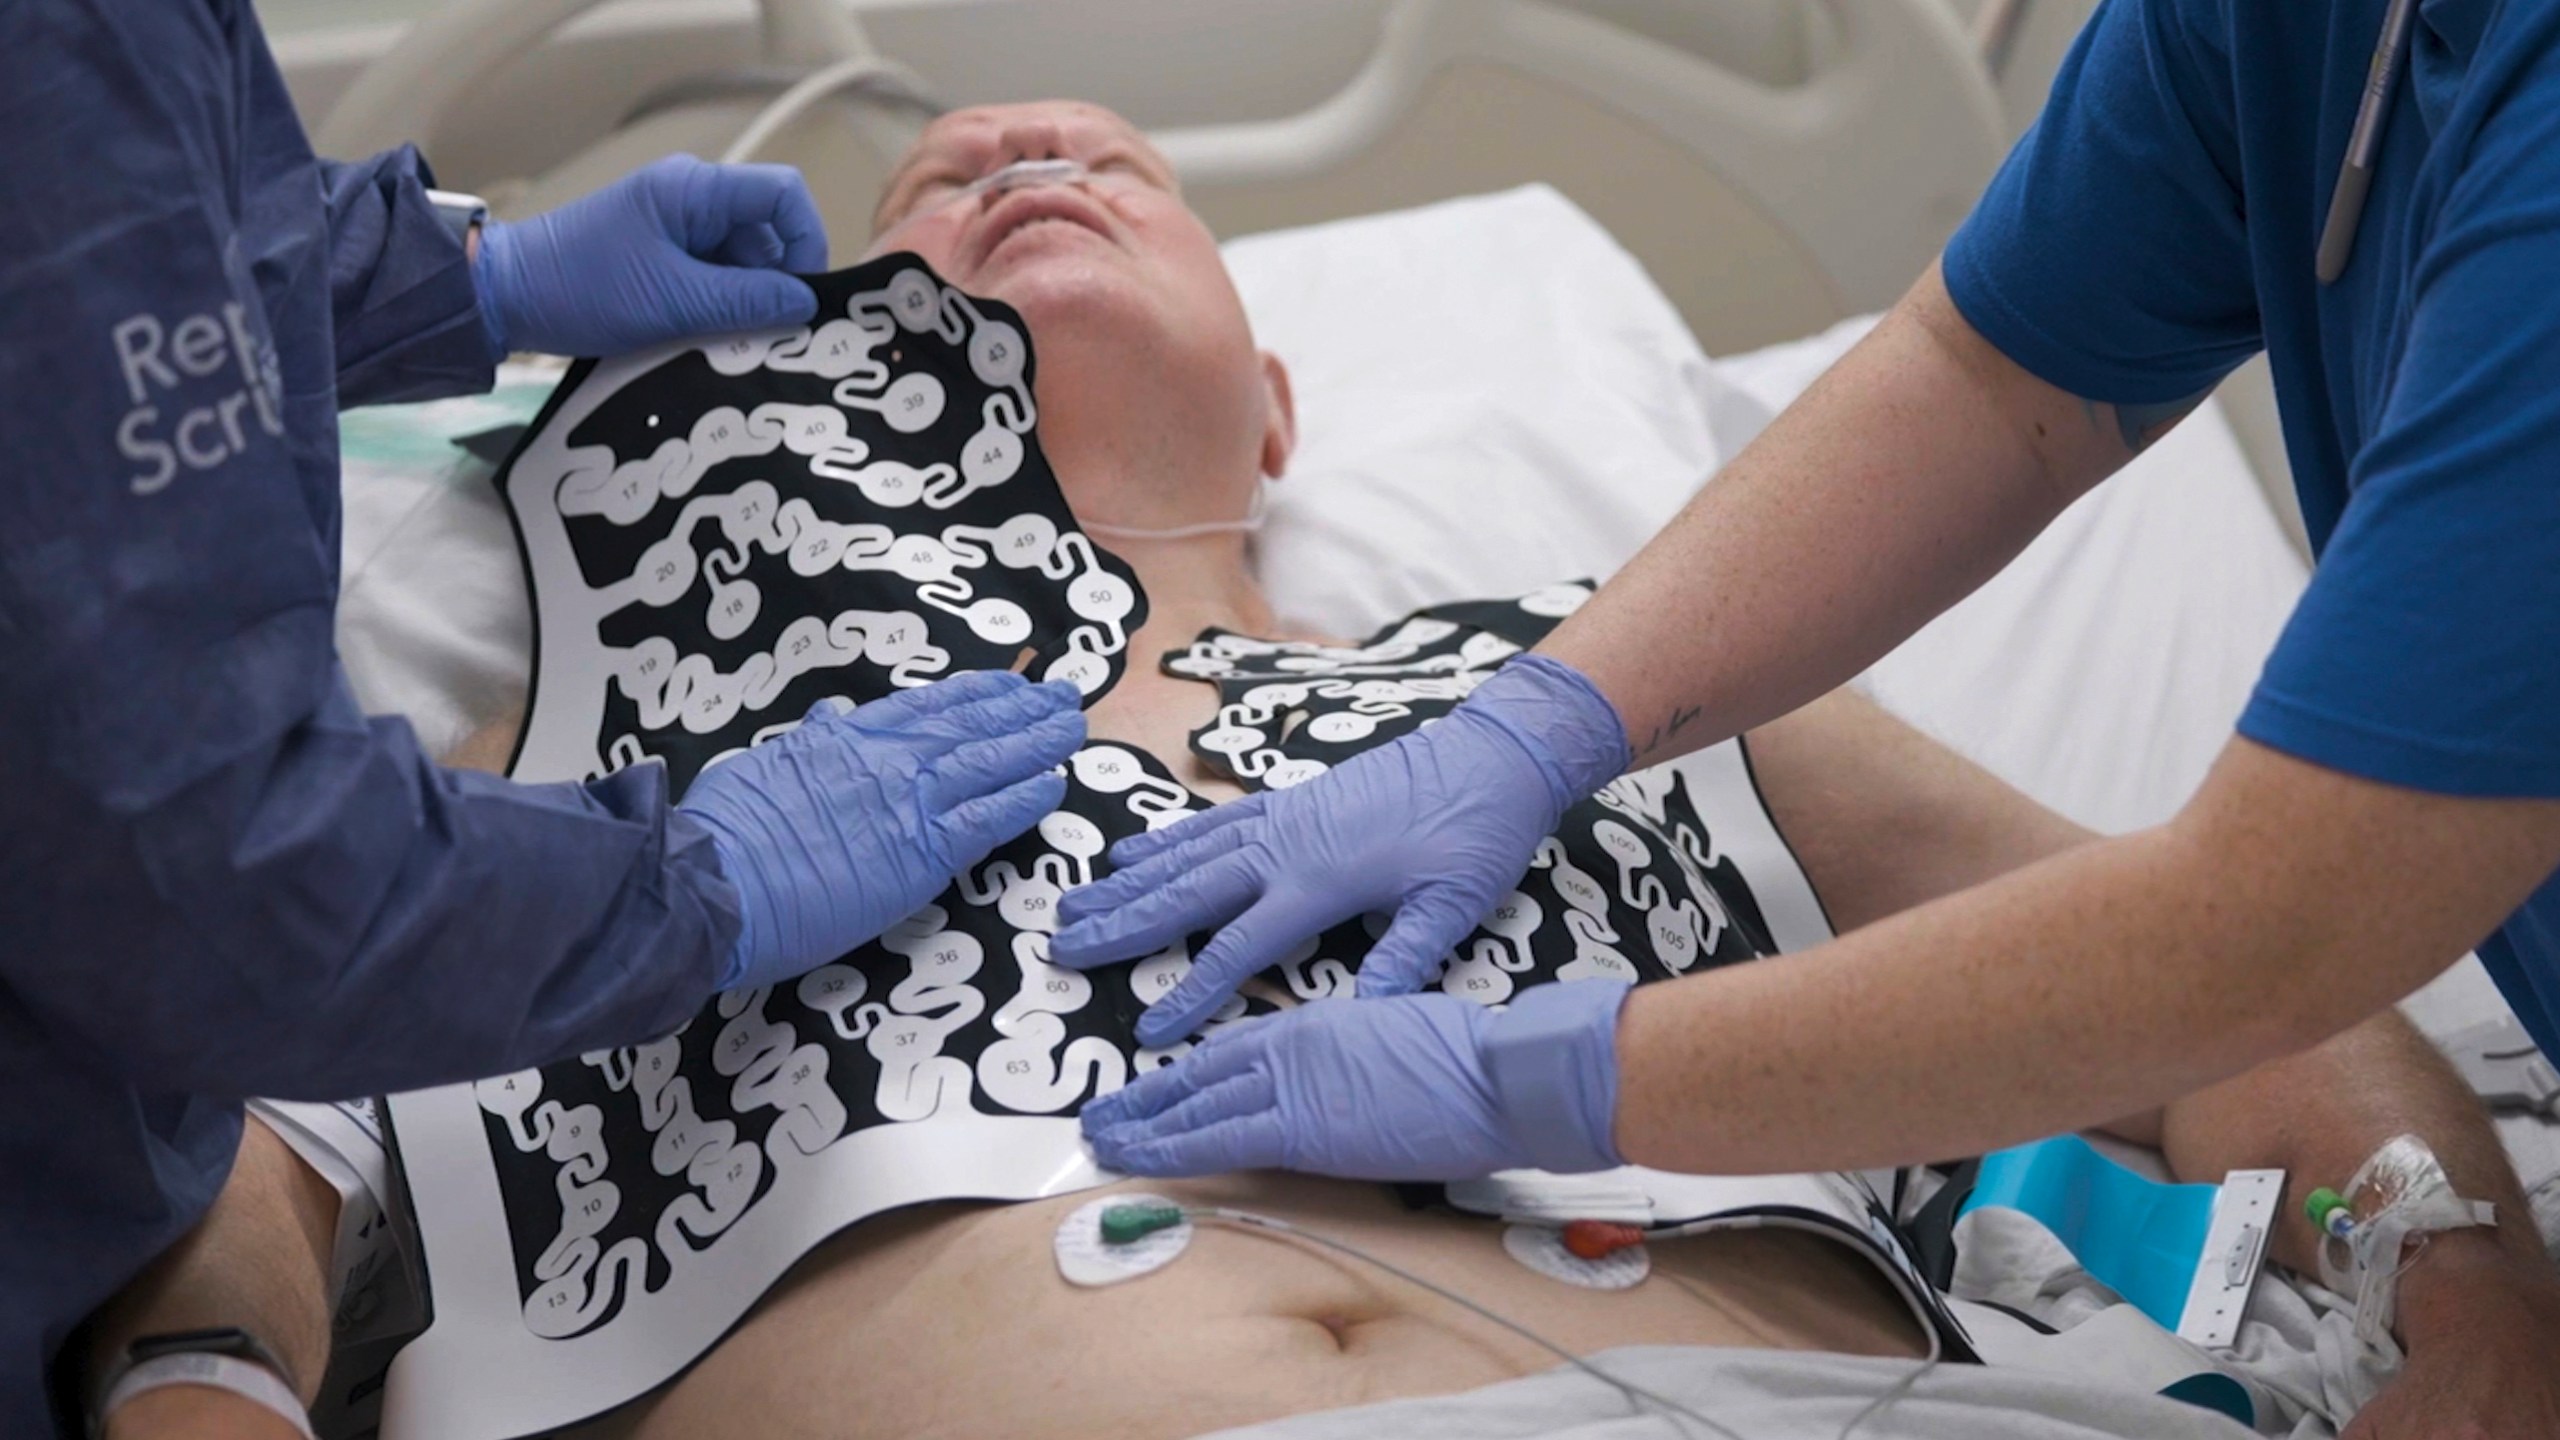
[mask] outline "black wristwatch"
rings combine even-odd
[[[104,1436],[108,1403],[127,1376],[145,1364],[178,1356],[206,1356],[258,1366],[273,1376],[282,1399],[300,1409],[293,1370],[255,1335],[236,1327],[216,1327],[154,1334],[135,1338],[90,1390],[86,1424],[91,1440]],[[224,1385],[248,1398],[275,1406],[275,1398]]]

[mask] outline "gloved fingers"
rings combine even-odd
[[[1252,1062],[1255,1048],[1243,1048],[1244,1061],[1232,1061],[1219,1069],[1195,1063],[1204,1051],[1196,1051],[1085,1106],[1085,1132],[1089,1135],[1121,1125],[1148,1125],[1154,1130],[1196,1130],[1203,1125],[1272,1107],[1272,1073]]]
[[[1080,711],[1082,694],[1066,681],[1025,685],[1005,693],[952,706],[904,727],[909,737],[933,743],[944,754],[971,742],[1008,736],[1050,716]]]
[[[1191,842],[1068,892],[1061,904],[1061,923],[1116,931],[1115,912],[1135,902],[1160,893],[1185,876],[1236,850],[1256,833],[1251,827],[1230,827],[1212,831]],[[1201,921],[1194,929],[1213,921]]]
[[[945,811],[1061,765],[1085,742],[1086,718],[1078,709],[1049,714],[1010,734],[963,744],[932,763],[922,786],[923,801],[931,811]]]
[[[787,732],[772,739],[748,753],[780,752],[789,748],[824,743],[849,721],[854,709],[838,697],[818,700],[805,712],[800,723]]]
[[[1074,969],[1086,969],[1115,960],[1153,953],[1196,931],[1224,923],[1259,898],[1263,880],[1249,856],[1229,855],[1170,876],[1163,885],[1136,894],[1128,903],[1099,919],[1085,922],[1053,935],[1050,950],[1052,962]]]
[[[669,266],[673,304],[668,312],[666,334],[670,337],[781,329],[806,324],[817,314],[817,297],[806,282],[781,270],[736,268],[686,256],[673,258]]]
[[[792,166],[774,164],[703,166],[684,190],[684,244],[697,257],[716,254],[740,227],[759,225],[769,227],[781,244],[777,257],[783,270],[813,274],[827,269],[828,245],[823,219],[801,173]]]
[[[1110,856],[1116,868],[1126,870],[1172,847],[1190,842],[1246,819],[1260,815],[1271,792],[1263,791],[1195,814],[1173,824],[1128,837],[1111,847]]]
[[[1087,1135],[1100,1164],[1126,1174],[1167,1177],[1206,1175],[1244,1169],[1283,1167],[1288,1161],[1287,1133],[1277,1110],[1267,1110],[1218,1121],[1194,1130],[1166,1133],[1145,1122]]]
[[[953,873],[974,867],[998,846],[1024,833],[1062,804],[1066,794],[1066,778],[1055,774],[1037,774],[1002,790],[960,804],[935,822],[941,852],[950,862],[947,868]]]
[[[1294,933],[1303,919],[1296,908],[1268,894],[1228,922],[1197,955],[1189,971],[1173,989],[1152,1003],[1138,1018],[1135,1031],[1142,1045],[1161,1048],[1199,1029],[1244,981],[1271,965],[1289,944],[1302,937]],[[1259,874],[1247,871],[1253,885],[1261,884]]]
[[[865,723],[888,729],[904,729],[942,711],[964,704],[1018,692],[1029,687],[1029,681],[1009,671],[969,671],[920,686],[903,689],[861,705],[855,712]],[[821,700],[821,707],[833,703]]]
[[[758,223],[738,227],[709,258],[726,265],[745,268],[776,268],[783,254],[783,242],[770,224]]]
[[[1134,1078],[1118,1090],[1088,1102],[1081,1110],[1081,1124],[1088,1137],[1104,1128],[1150,1117],[1197,1093],[1199,1086],[1184,1069],[1184,1062],[1178,1061]]]
[[[1358,993],[1365,998],[1415,993],[1430,982],[1439,963],[1474,927],[1480,917],[1471,914],[1463,898],[1447,888],[1426,888],[1408,899],[1397,912],[1389,927],[1363,959],[1358,970]]]

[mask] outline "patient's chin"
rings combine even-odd
[[[1155,376],[1152,388],[1176,381],[1181,372],[1199,368],[1210,358],[1202,336],[1189,333],[1164,295],[1128,275],[1102,267],[1047,265],[1026,271],[984,291],[1019,311],[1028,329],[1044,391],[1067,377],[1090,378],[1107,390],[1128,387],[1141,376]]]
[[[1113,262],[1113,257],[1080,246],[1045,248],[1017,259],[1002,250],[978,271],[975,284],[965,287],[1005,302],[1021,312],[1031,327],[1034,350],[1056,346],[1071,328],[1093,327],[1125,335],[1131,325],[1156,325],[1154,297],[1138,278]]]

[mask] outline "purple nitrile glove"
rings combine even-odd
[[[1369,996],[1411,993],[1517,881],[1566,808],[1621,774],[1633,757],[1623,726],[1611,703],[1577,670],[1546,655],[1517,656],[1443,719],[1292,789],[1266,791],[1112,847],[1117,873],[1066,894],[1051,959],[1077,970],[1152,953],[1193,932],[1222,926],[1180,984],[1148,1009],[1137,1027],[1142,1043],[1160,1047],[1192,1032],[1244,981],[1327,927],[1365,912],[1394,910],[1394,921],[1362,963],[1358,990]]]
[[[1051,773],[1082,743],[1085,731],[1078,690],[1062,681],[1036,686],[1005,672],[973,672],[840,711],[823,701],[799,728],[701,772],[677,809],[709,832],[725,875],[738,890],[744,924],[722,989],[789,979],[877,937],[936,896],[957,874],[1053,811],[1065,795],[1064,777]]]
[[[590,195],[523,222],[485,224],[473,273],[493,359],[518,349],[573,356],[613,355],[688,336],[794,326],[814,318],[815,293],[790,271],[817,273],[827,266],[828,245],[822,220],[799,172],[781,165],[716,165],[680,154],[662,159]]]
[[[1190,1055],[1084,1107],[1083,1129],[1101,1164],[1131,1174],[1177,1177],[1274,1166],[1359,1180],[1456,1180],[1524,1166],[1569,1173],[1622,1165],[1612,1138],[1617,1089],[1616,1020],[1629,987],[1615,981],[1590,980],[1533,986],[1500,1012],[1439,992],[1370,1001],[1326,1001],[1222,1029]]]

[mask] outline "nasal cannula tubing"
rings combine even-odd
[[[1224,1206],[1190,1206],[1136,1202],[1109,1207],[1099,1219],[1105,1244],[1127,1244],[1187,1220],[1195,1224],[1213,1221],[1294,1238],[1350,1256],[1462,1308],[1517,1335],[1623,1394],[1639,1412],[1646,1403],[1656,1407],[1666,1422],[1692,1421],[1726,1440],[1748,1440],[1738,1432],[1674,1399],[1619,1377],[1526,1326],[1474,1300],[1351,1243],[1307,1229],[1279,1218]],[[1853,1416],[1839,1434],[1844,1440],[1882,1409],[1907,1394],[1939,1361],[1922,1361]]]

